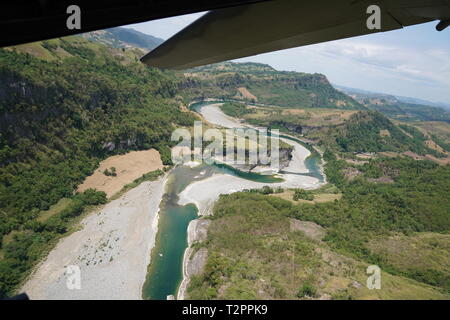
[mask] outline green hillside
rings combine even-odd
[[[3,246],[3,253],[0,257],[0,295],[10,291],[16,286],[47,246],[60,234],[65,233],[70,220],[81,213],[85,202],[76,201],[66,214],[38,225],[28,223],[38,217],[40,211],[46,210],[63,198],[74,198],[74,190],[97,166],[100,161],[111,155],[123,153],[127,151],[154,148],[159,150],[165,164],[170,164],[170,136],[175,126],[190,126],[194,119],[190,113],[182,112],[175,98],[177,90],[177,80],[174,74],[145,67],[139,62],[137,52],[112,48],[77,37],[68,37],[0,50],[0,214],[0,239],[4,240],[4,235],[15,234]]]
[[[425,142],[425,138],[418,130],[408,126],[399,127],[391,122],[388,118],[377,112],[369,111],[361,111],[351,116],[348,121],[339,126],[322,128],[310,133],[307,137],[317,140],[319,144],[323,145],[330,149],[342,152],[378,152],[389,151],[398,152],[411,151],[420,155],[431,154],[438,157],[444,155],[426,146]]]
[[[108,29],[95,31],[82,34],[81,36],[91,41],[104,44],[116,48],[131,48],[135,47],[143,49],[147,51],[152,50],[161,44],[164,40],[160,38],[155,37],[137,31],[129,28],[117,27]]]
[[[244,100],[269,105],[275,105],[283,107],[310,108],[365,109],[359,103],[332,87],[325,75],[278,71],[264,64],[252,63],[238,63],[227,62],[188,70],[184,74],[188,78],[184,85],[187,92],[191,98],[230,98],[239,97],[239,88],[244,88],[254,96],[240,96]]]
[[[226,103],[220,107],[223,112],[230,116],[244,119],[251,124],[276,129],[293,134],[299,134],[311,140],[322,147],[341,153],[362,153],[369,152],[373,153],[389,151],[394,152],[403,152],[410,151],[419,155],[431,154],[437,157],[444,157],[443,153],[429,147],[426,142],[429,138],[413,126],[404,124],[396,125],[388,118],[379,112],[371,111],[342,110],[338,109],[314,109],[314,108],[298,110],[276,107],[266,107],[250,108],[241,103]],[[445,143],[435,138],[435,142],[446,147]]]
[[[199,276],[194,276],[188,289],[189,299],[288,299],[307,298],[360,299],[449,299],[450,277],[448,266],[450,259],[448,248],[450,222],[448,209],[450,205],[448,197],[450,166],[442,167],[430,162],[407,159],[383,159],[371,161],[368,165],[352,167],[360,173],[357,179],[348,180],[343,176],[349,165],[344,161],[339,161],[328,152],[326,172],[329,181],[336,184],[343,193],[343,199],[329,202],[313,204],[294,204],[290,201],[248,192],[222,196],[215,206],[206,241],[196,246],[208,249],[208,259],[204,270]],[[378,264],[382,270],[382,290],[368,290],[365,286],[366,275],[365,270],[371,264]],[[382,183],[371,180],[383,176],[391,177],[392,182]],[[296,219],[297,224],[304,223],[303,227],[296,231],[291,219]]]

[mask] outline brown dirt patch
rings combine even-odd
[[[363,160],[346,159],[344,159],[347,163],[357,165],[361,165],[369,163],[369,161]]]
[[[121,190],[125,185],[130,183],[139,178],[144,174],[164,167],[161,160],[159,152],[154,149],[144,151],[135,151],[122,155],[112,156],[101,162],[100,165],[91,176],[87,177],[83,183],[78,187],[77,191],[82,192],[90,188],[105,192],[109,198]],[[116,167],[117,176],[106,176],[103,172],[108,169]]]
[[[324,194],[320,194],[314,195],[314,202],[317,203],[332,202],[330,201],[338,200],[342,198],[342,194],[338,193],[339,194],[327,193],[322,193]]]
[[[351,181],[352,180],[361,174],[361,173],[358,169],[351,167],[344,169],[344,175],[346,179]]]
[[[306,236],[314,240],[318,240],[318,241],[322,240],[326,233],[326,230],[322,227],[315,223],[308,221],[303,221],[295,219],[289,219],[290,221],[290,230],[293,231],[300,231],[304,232]]]
[[[239,87],[238,90],[239,94],[243,97],[247,99],[253,100],[254,101],[258,101],[257,97],[248,91],[248,89],[244,87]]]
[[[445,153],[445,151],[438,145],[432,140],[430,139],[431,140],[426,140],[425,143],[427,147],[433,150],[437,151],[441,153]]]
[[[390,137],[391,135],[389,131],[390,130],[385,129],[381,129],[383,130],[380,130],[380,136],[383,137]]]
[[[378,154],[388,157],[407,156],[412,158],[416,160],[423,160],[427,159],[436,163],[440,165],[445,165],[450,164],[450,157],[442,158],[438,158],[432,155],[428,154],[424,156],[417,155],[417,154],[410,151],[406,151],[401,154],[393,152],[381,152]]]
[[[444,158],[436,158],[435,156],[427,154],[424,158],[425,158],[434,162],[441,165],[445,165],[450,164],[450,157]]]
[[[271,194],[271,196],[277,197],[286,200],[290,201],[296,204],[303,203],[309,204],[313,205],[317,203],[332,202],[330,201],[338,200],[342,198],[342,194],[326,193],[314,194],[314,199],[313,201],[305,200],[301,199],[297,201],[293,200],[294,192],[295,191],[291,190],[287,189],[288,190],[284,190],[284,192],[276,194]]]
[[[416,160],[421,160],[424,158],[419,155],[415,153],[410,151],[405,151],[407,152],[403,152],[403,156],[404,155],[408,156]]]
[[[375,154],[363,153],[359,153],[361,154],[356,154],[356,157],[362,159],[372,159],[376,157],[376,155]]]
[[[283,110],[282,113],[283,115],[288,114],[286,115],[293,114],[291,115],[301,114],[305,114],[306,112],[306,110],[302,109],[286,109],[288,110]]]
[[[383,177],[375,178],[368,178],[367,180],[368,182],[377,183],[393,183],[394,181],[391,177],[387,176],[381,176]]]
[[[395,152],[387,151],[385,152],[380,152],[377,154],[387,157],[395,157],[399,156],[399,154]]]

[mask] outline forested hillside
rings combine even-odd
[[[331,86],[328,80],[324,75],[293,72],[278,71],[267,65],[255,63],[239,63],[226,62],[192,69],[185,72],[187,79],[184,85],[185,92],[192,98],[238,98],[251,102],[257,102],[262,104],[286,107],[311,108],[365,109],[362,105]]]
[[[241,118],[252,124],[280,130],[284,132],[303,136],[322,147],[341,153],[392,152],[411,152],[423,156],[428,154],[437,157],[445,157],[446,143],[441,139],[434,137],[433,141],[443,149],[439,151],[435,148],[431,148],[429,144],[430,138],[411,125],[402,124],[396,125],[388,118],[379,112],[364,110],[314,109],[305,109],[299,110],[275,107],[265,107],[251,108],[241,103],[225,103],[220,109],[229,116]]]
[[[188,292],[191,299],[293,299],[300,298],[343,299],[448,299],[450,290],[449,255],[449,199],[448,195],[450,167],[407,158],[379,159],[363,165],[351,165],[327,151],[325,155],[327,179],[343,194],[342,199],[320,203],[307,203],[293,204],[293,200],[289,201],[250,192],[222,196],[215,206],[207,240],[197,245],[197,249],[204,247],[208,250],[208,257],[203,273],[193,277]],[[365,287],[366,267],[372,263],[382,268],[382,290],[369,290]],[[357,172],[357,178],[347,178],[346,174],[350,169]]]
[[[349,110],[334,108],[292,108],[228,102],[220,107],[229,116],[241,118],[255,125],[276,128],[301,138],[324,150],[325,172],[329,183],[320,190],[286,190],[277,195],[266,196],[274,192],[258,192],[254,190],[221,197],[215,206],[206,241],[196,244],[195,249],[207,250],[208,257],[202,274],[193,276],[188,291],[189,298],[196,299],[414,299],[448,299],[450,290],[449,255],[450,206],[448,193],[450,166],[435,159],[448,159],[445,122],[397,122],[379,112],[370,110]],[[383,289],[376,292],[370,291],[364,286],[367,266],[373,264],[381,266]],[[433,161],[421,160],[431,156]]]
[[[438,157],[445,155],[428,147],[425,142],[426,138],[422,133],[413,127],[404,125],[398,126],[392,123],[388,118],[377,112],[369,111],[362,111],[353,115],[344,123],[338,126],[321,128],[316,131],[309,134],[308,137],[315,140],[320,144],[334,150],[342,152],[379,152],[388,151],[401,152],[410,151],[420,155],[431,154]]]
[[[100,160],[112,155],[134,150],[155,148],[160,151],[164,164],[170,164],[170,136],[175,126],[190,126],[193,122],[193,115],[180,111],[179,104],[174,98],[177,92],[177,82],[174,74],[145,67],[139,61],[136,51],[116,49],[90,42],[79,37],[68,37],[0,50],[0,215],[0,246],[3,242],[3,254],[0,258],[0,292],[11,291],[38,257],[42,248],[58,234],[65,233],[67,218],[82,213],[83,201],[74,203],[63,220],[52,220],[34,225],[27,224],[37,218],[42,210],[46,210],[63,198],[72,198],[77,185],[96,168]],[[15,234],[5,242],[4,235]],[[95,204],[99,201],[88,201],[88,204]]]

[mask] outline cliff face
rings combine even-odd
[[[227,62],[193,69],[185,71],[186,79],[180,83],[180,88],[184,89],[186,94],[193,98],[234,98],[243,87],[249,94],[246,99],[250,101],[271,105],[294,108],[298,107],[309,108],[365,109],[362,105],[343,93],[333,88],[325,75],[278,71],[263,64],[251,63],[238,63]]]
[[[53,84],[46,87],[34,82],[20,74],[4,68],[3,67],[0,71],[0,132],[11,144],[15,140],[21,137],[31,137],[38,132],[35,130],[38,125],[44,125],[53,119],[60,117],[68,111],[61,107],[61,101],[59,98],[69,96],[69,92]]]
[[[31,211],[45,210],[63,197],[70,197],[76,187],[95,167],[99,161],[109,156],[129,151],[155,148],[159,151],[165,164],[170,163],[170,136],[175,126],[191,126],[194,119],[191,113],[182,112],[175,98],[177,80],[173,74],[145,67],[138,60],[135,51],[121,50],[90,42],[79,37],[68,37],[9,48],[0,49],[0,210],[15,219],[29,216]],[[5,225],[0,221],[0,234]]]
[[[14,148],[21,139],[26,139],[37,146],[51,144],[54,139],[65,139],[62,144],[66,146],[71,145],[70,140],[76,136],[85,136],[88,141],[82,148],[91,148],[93,153],[101,151],[122,151],[128,148],[144,148],[170,137],[172,125],[192,117],[182,114],[177,105],[171,101],[176,92],[177,81],[174,75],[147,68],[138,61],[138,55],[134,50],[124,51],[88,41],[78,37],[68,37],[9,48],[0,50],[0,126],[1,142]],[[142,126],[128,120],[140,113],[138,122],[146,120],[147,124]],[[149,135],[149,129],[158,128]]]

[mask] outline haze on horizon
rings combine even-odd
[[[368,35],[278,51],[234,60],[238,62],[256,62],[268,64],[278,70],[314,73],[321,73],[327,76],[332,83],[343,86],[376,92],[421,99],[450,105],[450,28],[441,32],[435,30],[436,21],[395,31]],[[203,13],[191,14],[125,26],[150,35],[167,39],[200,17]]]

